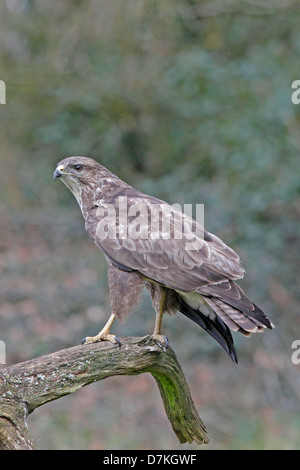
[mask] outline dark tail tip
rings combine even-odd
[[[225,323],[217,316],[215,322],[208,317],[203,314],[198,310],[195,310],[186,303],[187,302],[181,301],[180,312],[200,326],[218,342],[231,358],[233,362],[238,363],[238,360],[231,332]]]

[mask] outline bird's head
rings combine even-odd
[[[64,184],[68,187],[78,201],[80,201],[83,188],[89,188],[94,189],[99,184],[103,168],[98,162],[90,158],[78,156],[69,157],[62,160],[58,163],[53,175],[54,180],[60,178]]]

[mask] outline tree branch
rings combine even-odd
[[[156,342],[150,335],[142,338],[136,337],[123,338],[121,347],[105,342],[73,347],[4,368],[0,373],[0,445],[5,449],[35,449],[34,444],[30,438],[26,421],[27,416],[38,407],[48,402],[74,392],[80,388],[94,382],[115,375],[134,375],[146,372],[151,373],[157,382],[164,404],[167,415],[175,433],[181,443],[194,441],[199,444],[207,443],[208,439],[205,427],[194,406],[188,386],[180,365],[172,349]]]

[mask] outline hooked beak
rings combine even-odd
[[[63,174],[64,167],[65,166],[61,165],[59,166],[55,169],[55,170],[53,174],[53,180],[55,180],[57,178],[61,177]]]

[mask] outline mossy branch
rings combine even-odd
[[[157,382],[164,404],[167,415],[175,433],[181,443],[194,442],[201,444],[208,442],[206,430],[193,403],[187,382],[173,350],[168,345],[167,349],[150,336],[142,337],[129,337],[121,339],[122,343],[121,347],[105,342],[73,347],[4,368],[0,372],[0,444],[3,449],[34,449],[35,446],[30,437],[26,420],[27,416],[38,407],[48,402],[74,392],[80,388],[94,382],[115,375],[134,375],[147,372],[151,373]]]

